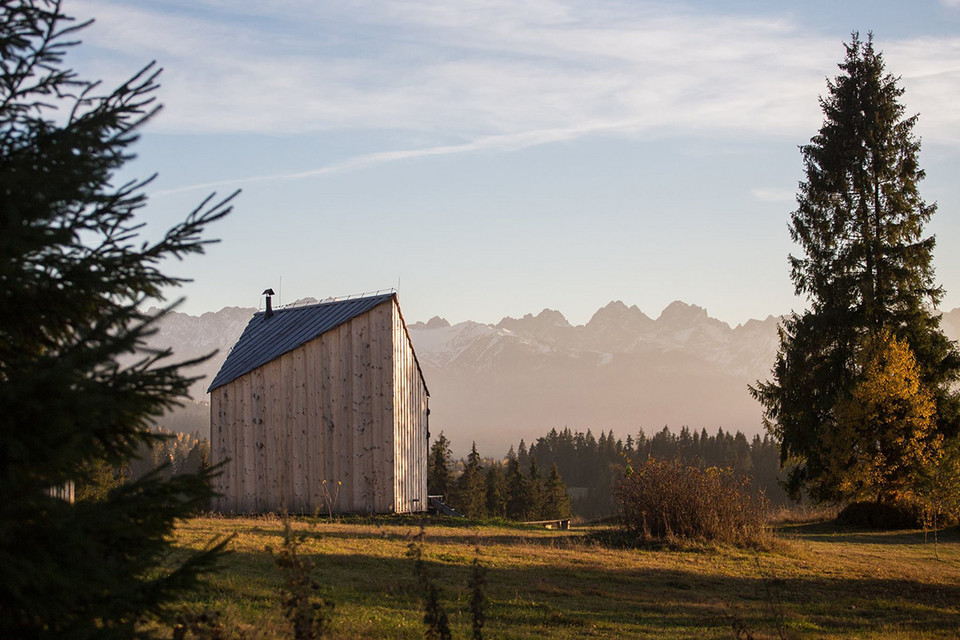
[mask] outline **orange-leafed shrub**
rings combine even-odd
[[[761,492],[751,492],[748,480],[736,477],[731,469],[714,467],[706,468],[685,464],[677,460],[650,460],[635,469],[628,469],[615,488],[623,526],[627,534],[640,540],[716,542],[741,546],[769,546],[773,535],[766,523],[767,501]]]

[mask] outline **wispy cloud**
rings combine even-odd
[[[164,64],[164,110],[152,131],[287,133],[386,130],[406,132],[424,141],[418,149],[374,153],[291,177],[322,174],[403,159],[495,147],[523,147],[609,130],[637,135],[707,133],[711,135],[807,137],[822,119],[816,100],[842,52],[839,42],[810,34],[789,19],[756,19],[694,11],[677,4],[533,0],[526,2],[396,0],[392,2],[318,3],[304,0],[173,3],[161,7],[106,0],[87,0],[80,5],[84,13],[99,18],[91,39],[100,55],[89,63],[110,73],[154,57]],[[907,87],[909,108],[923,113],[921,133],[960,141],[960,39],[923,38],[879,43]]]
[[[901,76],[907,91],[905,102],[908,113],[921,113],[917,127],[920,134],[929,140],[951,144],[960,143],[960,111],[949,105],[960,100],[960,37],[946,38],[925,37],[891,43],[883,48],[889,69]]]
[[[238,186],[265,182],[302,179],[360,169],[386,163],[402,160],[469,152],[479,150],[515,150],[567,139],[572,139],[587,133],[614,130],[619,126],[614,123],[601,123],[588,128],[580,128],[565,130],[544,130],[484,137],[464,144],[446,145],[401,150],[378,152],[356,156],[345,161],[309,170],[252,176],[203,183],[153,192],[151,196],[162,196],[198,190],[206,190],[223,187]],[[631,123],[618,123],[621,128],[631,128]]]
[[[334,13],[295,3],[270,4],[271,15],[245,15],[230,3],[220,3],[216,17],[100,1],[83,5],[99,19],[96,34],[106,57],[158,57],[166,67],[164,96],[168,107],[157,126],[178,130],[284,132],[351,128],[425,130],[478,137],[548,128],[564,130],[597,120],[634,121],[639,132],[663,127],[788,130],[806,125],[817,107],[810,96],[822,86],[823,70],[835,56],[837,47],[807,40],[786,23],[716,17],[642,5],[599,8],[556,2],[512,3],[464,3],[404,2],[360,4],[351,12]],[[255,13],[256,6],[239,4],[242,10]],[[796,109],[801,99],[812,107]]]

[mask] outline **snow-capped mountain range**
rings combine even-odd
[[[705,309],[678,301],[668,306],[655,321],[634,306],[628,307],[621,301],[614,301],[597,311],[586,325],[571,326],[560,312],[546,309],[536,316],[529,314],[519,319],[505,318],[495,325],[465,322],[452,326],[442,318],[436,317],[425,323],[419,322],[408,327],[421,363],[439,370],[473,369],[480,370],[493,368],[501,354],[521,345],[532,354],[594,359],[598,367],[611,363],[616,354],[678,351],[694,355],[731,374],[760,375],[768,369],[777,348],[776,329],[779,318],[769,317],[764,321],[753,320],[733,328],[719,320],[709,317]]]
[[[747,393],[747,385],[767,375],[777,349],[777,317],[751,321],[734,328],[708,315],[704,308],[675,301],[654,320],[636,307],[615,301],[597,311],[587,324],[572,327],[559,311],[548,310],[518,318],[505,318],[495,325],[466,322],[452,325],[439,318],[408,326],[431,392],[431,430],[444,430],[457,448],[467,448],[474,439],[482,450],[496,450],[523,437],[530,440],[555,427],[614,431],[620,434],[659,430],[663,425],[734,429],[757,433],[761,428],[759,406]]]
[[[466,451],[474,440],[481,451],[499,455],[521,438],[534,439],[553,427],[613,431],[624,436],[642,429],[649,433],[665,426],[734,430],[755,433],[762,431],[760,406],[748,394],[747,385],[768,377],[776,352],[778,317],[750,321],[734,327],[709,316],[704,308],[674,301],[655,320],[635,307],[615,300],[602,308],[584,325],[571,326],[560,312],[548,309],[519,318],[505,318],[495,325],[467,321],[452,325],[440,317],[407,326],[431,394],[431,432],[444,431],[453,442],[455,455]],[[218,354],[191,373],[200,377],[191,390],[195,400],[205,400],[206,387],[256,309],[231,307],[197,317],[174,312],[161,319],[150,346],[172,346],[178,358],[187,359],[218,349]],[[953,340],[960,336],[960,308],[944,315],[942,328]]]

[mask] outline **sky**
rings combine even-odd
[[[698,305],[730,325],[805,308],[789,278],[789,216],[803,171],[798,147],[808,142],[823,122],[818,103],[853,31],[872,32],[891,73],[900,77],[907,113],[919,113],[923,197],[940,206],[926,230],[937,236],[936,277],[947,291],[941,309],[960,306],[960,0],[914,0],[653,2],[596,0],[319,2],[315,0],[178,0],[161,1],[67,0],[65,10],[79,19],[96,18],[67,60],[80,76],[115,87],[153,59],[163,68],[159,98],[165,108],[144,127],[136,158],[115,178],[118,182],[157,174],[143,218],[148,239],[176,224],[213,191],[221,198],[241,188],[233,213],[208,231],[221,240],[202,256],[167,265],[167,271],[193,280],[167,297],[187,297],[178,310],[196,315],[228,306],[259,307],[265,287],[278,291],[280,303],[397,288],[407,322],[434,317],[492,323],[549,308],[561,311],[573,325],[586,323],[597,309],[616,299],[656,317],[674,299]]]

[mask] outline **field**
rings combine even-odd
[[[735,625],[748,629],[754,638],[957,638],[960,627],[960,535],[941,532],[938,545],[922,532],[861,532],[823,524],[781,526],[777,547],[768,551],[708,548],[677,550],[612,549],[591,541],[586,530],[555,531],[507,525],[468,526],[451,520],[428,520],[423,554],[443,592],[443,604],[452,621],[454,639],[471,637],[468,580],[478,540],[481,562],[487,569],[487,638],[736,638]],[[339,638],[423,638],[421,605],[408,548],[419,527],[417,519],[381,519],[325,520],[295,519],[294,530],[307,535],[300,552],[315,561],[323,596],[336,602],[332,635]],[[250,638],[290,637],[280,611],[278,593],[284,577],[267,548],[280,548],[284,524],[276,517],[236,518],[204,518],[184,522],[176,532],[179,547],[200,548],[213,536],[235,534],[229,557],[187,606],[221,611],[230,628]]]

